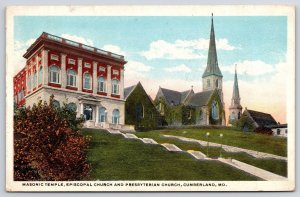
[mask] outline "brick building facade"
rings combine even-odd
[[[124,66],[126,63],[123,56],[89,46],[53,35],[44,32],[27,50],[23,57],[27,59],[25,67],[14,77],[14,97],[17,105],[31,106],[41,100],[49,101],[49,97],[53,94],[55,99],[54,104],[58,106],[66,103],[76,111],[78,116],[82,115],[86,118],[85,127],[98,127],[103,128],[122,127],[125,121],[124,118],[125,105],[124,98]]]

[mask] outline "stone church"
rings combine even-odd
[[[211,26],[207,65],[205,71],[202,76],[203,91],[196,93],[192,89],[181,92],[160,87],[156,96],[154,102],[161,115],[164,117],[166,126],[167,125],[226,125],[225,116],[224,102],[223,98],[222,83],[223,76],[219,67],[218,63],[215,36],[213,18],[211,20]]]

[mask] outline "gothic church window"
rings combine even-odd
[[[207,79],[207,87],[210,87],[210,81],[211,80]]]
[[[215,101],[213,101],[212,106],[212,118],[216,120],[220,119],[219,118],[219,107],[217,102]]]

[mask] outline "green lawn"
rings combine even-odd
[[[91,142],[88,151],[88,160],[92,166],[91,179],[94,180],[237,180],[260,180],[258,178],[217,161],[201,161],[197,160],[185,153],[175,153],[169,152],[159,145],[147,145],[138,140],[132,140],[124,139],[123,136],[110,134],[104,131],[92,129],[83,129],[82,134],[92,136]]]
[[[221,150],[222,157],[228,158],[229,157],[266,170],[282,176],[287,176],[287,163],[285,160],[269,159],[259,159],[245,153],[235,153],[227,152],[216,147],[209,147],[208,151],[209,157],[220,157],[220,150]],[[142,138],[151,138],[155,140],[160,143],[170,143],[174,144],[183,150],[198,150],[207,155],[207,147],[201,147],[198,143],[186,142],[181,141],[177,139],[171,138],[166,138],[161,135],[167,134],[170,135],[178,135],[198,139],[206,140],[207,139],[192,137],[195,136],[201,136],[201,134],[195,134],[196,130],[194,129],[183,129],[181,130],[164,130],[158,131],[140,132],[136,132],[135,135]],[[245,134],[237,131],[223,131],[223,141],[218,141],[219,139],[214,137],[214,135],[219,136],[220,131],[213,129],[203,131],[199,130],[197,131],[204,134],[209,131],[210,135],[211,141],[230,145],[237,144],[247,146],[247,142],[229,142],[225,143],[225,138],[229,136],[233,136],[236,134],[237,136],[232,138],[236,140],[241,139],[240,135],[244,135],[248,138],[253,137],[260,140],[249,139],[248,142],[250,141],[255,144],[259,144],[262,139],[265,139],[265,144],[281,144],[282,147],[286,147],[286,140],[281,138],[275,138],[271,136],[266,136],[258,134],[250,133]],[[248,148],[254,150],[258,148],[255,146]],[[263,150],[262,150],[262,152],[268,152]],[[244,147],[240,146],[238,147]]]

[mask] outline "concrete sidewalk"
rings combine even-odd
[[[254,157],[259,158],[271,158],[275,159],[286,160],[287,162],[287,158],[285,157],[280,156],[272,154],[256,151],[242,148],[226,145],[222,144],[222,149],[227,152],[244,152]],[[198,143],[202,146],[207,146],[207,141],[199,140],[191,138],[188,138],[180,136],[167,135],[163,135],[164,137],[169,138],[173,138],[181,140],[181,141]],[[212,147],[221,147],[221,144],[217,143],[209,142],[209,146]]]
[[[286,177],[280,176],[271,172],[256,167],[233,159],[231,160],[222,158],[218,158],[218,161],[222,162],[236,168],[253,175],[258,177],[264,180],[269,181],[286,181],[287,179]]]

